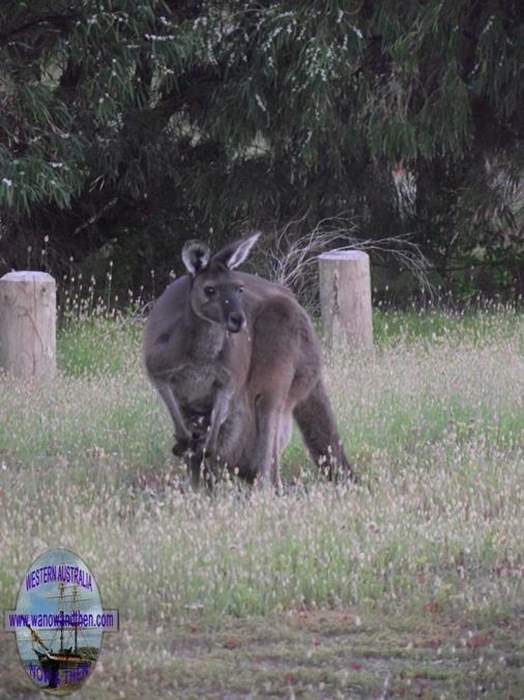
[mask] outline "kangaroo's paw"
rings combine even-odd
[[[177,439],[172,449],[173,455],[177,457],[183,457],[189,449],[191,444],[190,440],[184,438],[180,438],[182,439]]]
[[[173,454],[178,457],[183,457],[191,453],[190,456],[194,454],[203,454],[205,443],[205,435],[198,432],[193,432],[190,437],[183,437],[179,438],[175,436],[176,441],[172,449]]]

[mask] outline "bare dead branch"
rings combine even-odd
[[[289,222],[284,227],[275,231],[265,250],[261,255],[261,263],[267,276],[273,280],[289,286],[301,300],[305,306],[314,306],[317,290],[317,258],[321,253],[329,251],[362,250],[370,254],[376,259],[391,258],[413,275],[422,289],[433,299],[434,291],[428,277],[429,263],[418,245],[412,242],[409,234],[375,239],[361,237],[358,225],[343,213],[336,216],[319,221],[315,227],[305,233],[297,234],[303,226],[308,212],[302,216]]]

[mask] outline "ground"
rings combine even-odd
[[[140,324],[132,320],[90,317],[63,325],[59,337],[60,368],[56,381],[35,386],[0,377],[0,608],[14,609],[22,577],[34,558],[50,547],[68,547],[84,559],[100,586],[105,608],[120,608],[121,632],[106,635],[101,658],[78,698],[389,698],[524,698],[524,390],[524,318],[512,309],[491,309],[470,315],[435,312],[375,314],[376,352],[326,354],[326,381],[348,455],[360,473],[361,485],[330,484],[312,468],[296,432],[284,460],[285,494],[250,492],[224,482],[212,497],[189,493],[181,465],[169,455],[172,437],[168,417],[145,378],[140,358]],[[0,633],[0,699],[39,697],[19,663],[13,633]]]
[[[366,614],[362,617],[359,610],[312,610],[290,611],[280,616],[245,620],[229,620],[218,629],[208,628],[197,620],[168,628],[131,627],[126,623],[118,636],[107,636],[102,654],[91,679],[76,697],[109,700],[115,698],[218,698],[230,700],[249,698],[488,698],[520,700],[524,695],[524,642],[522,638],[524,607],[519,615],[509,619],[504,617],[483,622],[468,620],[466,616],[450,618],[429,606],[419,614],[409,616]],[[14,640],[4,640],[8,651],[0,658],[0,677],[4,680],[0,698],[31,698],[37,696],[18,663]]]

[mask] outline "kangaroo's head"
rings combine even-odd
[[[189,241],[183,246],[182,257],[183,261],[192,278],[190,301],[193,312],[204,320],[222,325],[230,332],[237,333],[246,325],[246,319],[243,303],[243,286],[232,271],[245,261],[260,234],[256,233],[248,237],[230,244],[212,256],[207,245],[199,241]]]

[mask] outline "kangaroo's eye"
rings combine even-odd
[[[242,293],[244,292],[244,288],[243,286],[239,286],[238,288],[237,286],[237,291],[238,293]]]
[[[215,287],[211,286],[206,286],[204,289],[205,294],[209,297],[213,296],[215,293]]]

